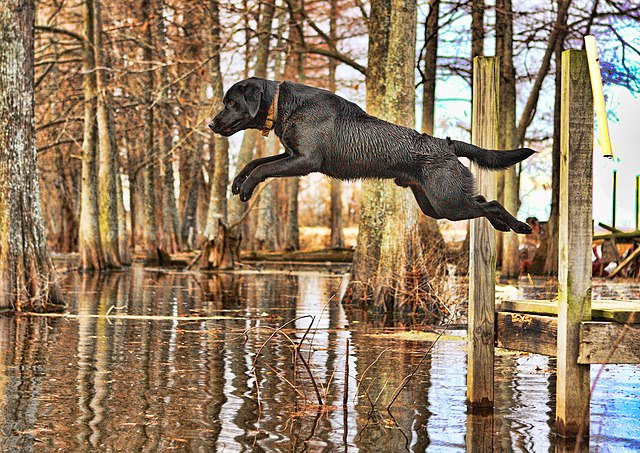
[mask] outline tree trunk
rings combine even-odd
[[[303,56],[301,45],[303,38],[301,34],[304,0],[294,0],[288,3],[290,8],[289,23],[289,40],[290,46],[285,65],[284,76],[285,80],[300,82],[304,82],[304,71]],[[299,249],[298,196],[299,190],[299,178],[288,178],[286,181],[286,214],[285,235],[285,250],[291,251]]]
[[[162,110],[160,131],[161,135],[159,142],[163,144],[160,149],[162,154],[161,161],[162,184],[161,197],[162,238],[161,245],[162,249],[168,253],[175,253],[180,249],[179,220],[176,198],[174,172],[173,163],[175,156],[172,150],[172,132],[174,128],[170,93],[162,92],[163,99],[158,102]],[[169,85],[169,77],[167,68],[168,60],[166,53],[167,43],[164,13],[164,1],[157,1],[156,6],[156,33],[159,43],[159,58],[163,65],[159,72],[160,86],[164,87]]]
[[[84,21],[86,41],[83,46],[83,86],[85,106],[83,150],[79,239],[80,268],[85,270],[96,269],[103,269],[106,265],[101,241],[98,204],[97,132],[97,86],[95,71],[94,35],[94,13],[92,0],[86,0]]]
[[[558,25],[560,31],[557,38],[554,51],[555,55],[556,76],[555,81],[554,127],[553,132],[552,157],[552,197],[550,215],[548,222],[545,229],[545,244],[541,244],[536,254],[541,253],[545,254],[544,274],[549,275],[557,275],[558,271],[558,232],[559,220],[558,216],[560,187],[559,183],[560,169],[560,148],[561,94],[562,53],[567,32],[566,27],[566,23],[567,19],[565,14],[563,19]],[[571,2],[569,0],[558,0],[558,11],[564,9],[562,4]]]
[[[200,134],[193,134],[193,138],[183,149],[180,156],[180,215],[181,221],[180,234],[182,244],[189,249],[193,248],[198,233],[197,228],[197,213],[199,194],[201,183],[204,141]],[[191,75],[187,82],[187,89],[193,93],[197,93],[194,97],[196,105],[196,117],[191,125],[193,127],[204,122],[204,116],[208,110],[207,87],[208,83],[201,77],[206,73],[204,69]],[[188,18],[184,18],[183,23],[186,45],[186,57],[193,61],[201,61],[204,53],[203,27]]]
[[[350,282],[345,297],[346,303],[372,301],[376,307],[400,309],[402,305],[410,302],[409,274],[422,270],[420,240],[417,227],[418,213],[410,191],[399,188],[391,181],[367,181],[363,184],[359,235]],[[414,127],[414,79],[416,7],[416,1],[388,0],[374,0],[371,6],[369,48],[369,60],[367,80],[367,109],[371,114],[408,127]]]
[[[502,132],[499,136],[499,148],[505,150],[516,148],[515,138],[516,120],[516,92],[515,69],[513,62],[513,17],[511,0],[498,0],[496,7],[496,37],[496,55],[502,58],[500,90],[500,106],[499,113]],[[519,242],[518,235],[513,232],[501,233],[502,238],[501,275],[508,278],[517,277],[519,272]],[[512,166],[503,172],[503,205],[509,212],[516,213],[519,206],[519,187],[516,170],[516,166]]]
[[[473,58],[484,55],[484,8],[485,10],[484,0],[472,0],[472,24],[471,28],[472,40],[472,47],[471,60],[473,63]]]
[[[34,117],[34,23],[35,9],[34,2],[29,0],[7,0],[0,9],[0,125],[0,226],[0,310],[50,311],[63,309],[64,303],[47,247],[41,212],[36,155]]]
[[[551,58],[559,41],[563,42],[566,35],[566,27],[568,11],[572,0],[560,0],[558,3],[558,9],[556,22],[548,40],[548,44],[542,59],[541,65],[531,90],[522,114],[520,118],[516,132],[516,142],[517,146],[522,146],[524,142],[526,130],[532,121],[534,116],[544,79],[549,71]]]
[[[102,241],[107,267],[121,267],[121,263],[119,243],[117,198],[113,195],[117,193],[117,180],[119,176],[117,161],[117,150],[114,144],[110,106],[110,97],[108,89],[110,64],[107,57],[103,42],[103,25],[101,11],[101,0],[93,0],[94,12],[94,40],[96,59],[96,77],[98,93],[97,102],[97,120],[99,151],[99,218]]]
[[[254,77],[267,78],[267,68],[270,52],[270,40],[273,18],[275,10],[275,0],[267,0],[262,3],[263,10],[258,25],[257,32],[258,42],[256,46],[256,62],[254,72]],[[247,216],[241,221],[248,206],[240,201],[236,195],[229,200],[229,221],[230,227],[229,231],[230,239],[234,249],[238,250],[243,237],[243,229],[246,237],[250,237],[251,233],[248,228]],[[254,154],[255,145],[260,136],[260,131],[251,129],[245,130],[237,161],[236,171],[238,172],[253,158]],[[235,261],[239,261],[239,257],[235,257]]]
[[[199,265],[200,268],[233,268],[235,263],[227,232],[227,190],[229,183],[229,158],[228,151],[229,147],[228,138],[215,134],[210,140],[211,154],[214,164],[214,168],[211,183],[210,197],[204,232],[204,242]],[[212,104],[218,112],[223,106],[222,100],[224,93],[222,75],[220,64],[221,32],[218,0],[212,0],[210,4],[212,29],[210,44],[212,54],[211,67],[210,65],[213,91]]]
[[[344,242],[343,229],[344,225],[342,213],[342,182],[336,179],[331,179],[330,184],[330,235],[329,246],[335,248],[340,248],[344,247]],[[330,31],[329,35],[332,42],[337,42],[337,34],[338,0],[331,0],[330,11]],[[332,92],[336,93],[336,75],[337,61],[330,57],[329,62],[328,88]]]
[[[438,26],[440,0],[431,0],[429,11],[426,21],[425,28],[425,45],[423,94],[422,117],[422,132],[430,135],[434,135],[435,122],[435,95],[437,74]],[[442,235],[439,229],[436,219],[423,215],[419,217],[420,228],[423,232],[427,233],[435,238],[434,245],[445,246]]]
[[[153,96],[155,91],[154,74],[152,70],[154,39],[153,35],[154,31],[152,24],[155,9],[150,0],[143,0],[141,5],[143,26],[145,30],[143,52],[143,59],[147,65],[147,69],[144,73],[143,91],[144,113],[144,136],[143,159],[144,165],[142,169],[143,177],[143,211],[144,215],[143,238],[143,246],[146,263],[156,263],[160,261],[156,214],[156,200],[155,187],[157,175],[156,166],[157,159],[154,155],[155,135]]]
[[[253,250],[277,251],[281,248],[283,241],[279,234],[273,233],[281,230],[279,210],[281,204],[281,197],[278,197],[278,189],[286,183],[286,179],[275,179],[268,184],[264,185],[260,192],[257,211],[257,216],[253,241]],[[284,37],[288,23],[287,14],[283,11],[279,16],[277,28],[277,45],[270,53],[270,58],[273,62],[274,80],[282,80],[284,72],[284,59],[283,50],[285,46]],[[265,155],[274,155],[280,153],[280,142],[275,134],[270,134],[266,141]],[[260,140],[255,143],[260,144]]]

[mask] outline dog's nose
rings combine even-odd
[[[208,126],[211,130],[215,132],[215,126],[214,121],[211,121],[208,125]]]

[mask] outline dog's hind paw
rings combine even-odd
[[[533,231],[531,226],[527,224],[522,222],[519,222],[512,228],[514,232],[521,234],[531,234]]]

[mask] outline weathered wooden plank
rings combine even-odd
[[[601,364],[605,363],[616,364],[640,364],[640,326],[634,325],[627,325],[615,323],[599,322],[582,322],[580,328],[580,333],[581,341],[578,359],[578,363],[596,363]]]
[[[561,130],[559,220],[558,323],[556,425],[558,434],[570,437],[580,436],[589,437],[590,366],[577,363],[580,345],[580,322],[591,320],[591,310],[592,177],[593,131],[593,104],[586,55],[584,51],[569,50],[562,53]]]
[[[620,323],[640,323],[640,301],[593,300],[592,303],[592,319],[597,320],[614,321]],[[506,311],[522,313],[528,313],[544,315],[558,315],[558,302],[546,300],[509,300],[507,301],[500,301],[495,304],[498,311]]]
[[[557,349],[557,318],[552,316],[543,316],[531,314],[521,313],[498,312],[496,315],[496,345],[501,348],[546,355],[555,357]]]
[[[598,54],[595,37],[587,34],[584,38],[590,76],[590,82],[592,90],[592,97],[595,103],[596,115],[598,119],[598,127],[600,134],[600,145],[603,157],[613,158],[613,152],[609,132],[606,103],[604,97],[602,80]]]
[[[495,277],[496,258],[495,243],[495,231],[485,218],[471,220],[470,233],[468,339],[467,403],[471,408],[493,407],[494,395],[494,345]],[[473,63],[473,96],[472,143],[478,146],[495,150],[498,146],[498,105],[500,70],[500,59],[496,57],[475,57]],[[495,173],[475,167],[473,168],[479,192],[489,200],[496,199],[496,186]]]

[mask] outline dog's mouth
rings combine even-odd
[[[236,129],[240,123],[241,122],[237,121],[227,126],[219,128],[217,132],[221,135],[225,136],[229,136],[236,132]]]

